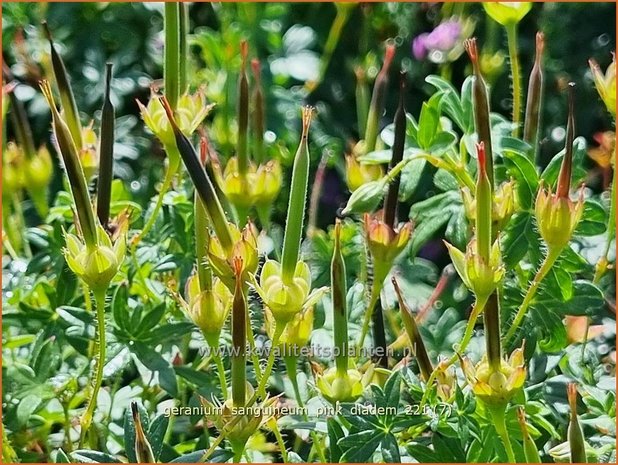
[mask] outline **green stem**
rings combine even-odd
[[[364,342],[369,329],[369,327],[375,307],[378,301],[383,286],[383,282],[376,279],[374,279],[369,304],[366,311],[361,333],[361,335],[357,344],[355,353],[358,355],[364,346]]]
[[[598,283],[601,278],[607,269],[608,261],[608,257],[611,245],[614,242],[616,226],[616,178],[612,182],[610,200],[610,205],[607,229],[607,240],[602,257],[596,267],[595,274],[593,280],[594,283]],[[615,149],[614,151],[614,161],[615,159]]]
[[[227,388],[227,383],[226,379],[225,370],[221,356],[217,352],[217,348],[212,346],[213,352],[213,359],[216,365],[221,386],[222,396],[224,401],[227,400],[228,395]]]
[[[512,83],[513,113],[512,117],[514,125],[513,133],[513,137],[518,137],[519,131],[521,112],[521,99],[522,95],[521,88],[520,66],[518,58],[517,47],[517,23],[511,23],[506,26],[507,38],[510,62],[511,66]]]
[[[492,419],[493,424],[504,445],[507,456],[509,463],[516,463],[515,455],[512,446],[508,431],[507,431],[505,419],[505,412],[503,407],[498,407],[494,408],[489,408]]]
[[[135,247],[141,242],[142,238],[146,237],[156,222],[158,215],[162,207],[165,194],[169,191],[174,177],[178,169],[178,163],[173,163],[171,158],[168,164],[163,182],[160,189],[155,206],[142,231],[132,240],[132,246]],[[180,158],[174,157],[175,160]]]
[[[276,418],[272,420],[273,425],[272,430],[275,436],[280,449],[281,454],[283,463],[289,463],[288,456],[286,446],[278,426]]]
[[[508,331],[504,339],[505,345],[507,345],[514,336],[522,321],[538,289],[540,284],[555,263],[563,249],[561,248],[550,248],[541,266],[537,272],[527,292],[521,305],[516,314],[515,318]]]
[[[93,388],[89,398],[88,404],[80,422],[81,428],[80,449],[83,444],[85,438],[92,423],[94,411],[96,406],[98,394],[102,384],[103,378],[103,370],[105,362],[106,352],[105,315],[105,300],[106,290],[93,290],[96,304],[98,344],[95,362],[96,364],[95,375],[93,383]]]
[[[180,12],[179,8],[180,4],[177,2],[165,2],[164,19],[165,36],[164,53],[164,86],[166,96],[172,108],[176,109],[177,104],[180,92],[180,30]]]
[[[298,383],[296,366],[297,366],[297,356],[289,356],[285,358],[286,370],[294,391],[296,401],[300,409],[302,409],[303,420],[307,422],[310,421],[306,412],[304,403],[301,396]],[[310,434],[313,441],[313,445],[319,457],[321,463],[327,463],[326,457],[319,438],[315,430],[311,430]]]
[[[66,450],[68,453],[72,452],[73,447],[70,435],[71,425],[68,405],[63,403],[64,424],[64,428],[66,445]]]
[[[454,348],[455,352],[447,362],[446,366],[439,367],[442,369],[448,368],[456,362],[460,354],[464,352],[472,338],[476,322],[480,314],[483,310],[487,302],[487,299],[483,300],[477,300],[475,303],[467,323],[461,343]],[[424,393],[420,403],[421,408],[424,406],[428,398],[430,391],[429,387],[433,385],[439,371],[437,366],[432,372],[426,384],[427,388]]]
[[[273,366],[274,366],[276,350],[275,349],[278,345],[281,337],[288,323],[283,324],[279,322],[275,322],[275,329],[272,341],[271,349],[269,355],[266,367],[263,373],[257,390],[254,396],[260,397],[264,397],[266,393],[266,385],[271,374]]]

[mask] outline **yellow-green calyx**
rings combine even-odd
[[[230,291],[220,279],[214,278],[211,289],[200,290],[200,285],[198,275],[194,274],[188,280],[186,289],[189,306],[189,315],[194,323],[199,327],[210,345],[214,345],[218,344],[219,336],[229,314],[232,302],[232,295]]]
[[[504,276],[505,272],[502,262],[500,247],[498,241],[494,242],[490,253],[489,260],[485,260],[477,251],[476,240],[472,240],[468,245],[465,254],[455,247],[450,244],[445,242],[449,252],[453,265],[464,283],[475,295],[478,302],[485,302],[490,295],[497,289]]]
[[[300,354],[300,349],[309,342],[313,328],[314,320],[314,307],[311,306],[296,314],[291,321],[289,321],[279,339],[279,347],[283,349],[284,355],[296,356]],[[267,307],[265,312],[266,328],[269,338],[273,341],[275,331],[276,322],[271,310]]]
[[[98,224],[97,229],[97,243],[91,247],[85,244],[77,235],[66,233],[66,247],[63,252],[69,268],[95,292],[106,290],[109,284],[116,274],[124,258],[126,247],[124,234],[122,234],[113,242],[103,228]]]
[[[346,170],[345,171],[345,179],[349,190],[353,192],[368,182],[380,180],[384,175],[384,170],[381,164],[367,164],[360,162],[354,154],[350,154],[345,157]],[[357,146],[364,146],[364,142],[362,140]]]
[[[495,21],[504,26],[507,26],[519,23],[530,10],[532,6],[532,2],[483,2],[483,6],[487,14]]]
[[[265,305],[270,309],[275,320],[279,322],[286,323],[293,319],[303,308],[311,290],[311,277],[310,270],[307,264],[302,261],[298,261],[292,279],[290,280],[284,280],[280,263],[273,260],[268,260],[264,265],[260,277],[260,285],[264,300]]]
[[[254,224],[250,222],[245,225],[241,232],[237,226],[232,223],[228,223],[228,228],[232,241],[232,247],[228,251],[224,248],[216,235],[210,237],[208,255],[209,261],[214,273],[226,284],[230,290],[234,290],[234,279],[233,258],[238,257],[242,258],[243,268],[243,275],[245,280],[247,273],[251,274],[255,273],[258,265],[257,230]]]
[[[227,437],[234,452],[238,455],[242,454],[249,438],[255,433],[266,423],[270,420],[277,398],[271,398],[267,399],[260,404],[251,406],[245,410],[245,406],[235,406],[230,395],[225,402],[221,403],[216,400],[213,403],[202,397],[200,399],[205,412],[206,419],[210,422],[215,425],[219,432],[227,431]],[[250,383],[246,383],[246,397],[251,399],[254,395],[254,390]],[[240,421],[236,417],[241,417]]]
[[[511,355],[508,360],[501,359],[499,369],[492,368],[485,356],[475,367],[469,359],[465,358],[461,358],[462,369],[466,377],[468,383],[479,400],[483,401],[488,407],[497,408],[504,408],[515,394],[521,389],[525,381],[526,375],[526,369],[524,359],[523,347],[515,350]]]
[[[190,136],[197,128],[213,107],[214,104],[207,105],[204,92],[200,90],[194,94],[185,93],[181,96],[174,111],[175,120],[182,133],[186,136]],[[160,99],[160,96],[152,91],[151,97],[146,107],[138,101],[140,112],[144,122],[148,127],[166,148],[175,147],[176,142],[172,125],[170,123]]]
[[[503,229],[510,219],[514,212],[518,210],[518,204],[517,197],[515,193],[515,184],[513,180],[502,184],[496,188],[493,194],[492,211],[492,229],[499,231]],[[467,218],[471,221],[476,221],[476,200],[471,191],[466,186],[462,190],[464,207]]]
[[[609,65],[604,74],[601,70],[597,62],[592,59],[588,61],[591,69],[596,89],[607,108],[610,113],[615,116],[616,114],[616,62],[615,55],[613,55],[612,63]]]
[[[333,404],[337,402],[352,402],[358,399],[362,394],[367,381],[360,372],[354,368],[350,368],[346,371],[342,372],[335,367],[331,367],[322,374],[318,374],[316,378],[316,386],[324,398]]]
[[[574,83],[569,83],[569,105],[565,151],[560,170],[556,192],[552,193],[551,187],[541,185],[536,198],[535,213],[540,234],[550,249],[560,250],[568,244],[582,215],[584,206],[583,188],[580,192],[578,200],[574,202],[569,198],[570,191],[573,155],[574,129]]]
[[[375,268],[385,268],[387,274],[394,261],[404,249],[409,241],[413,228],[410,222],[406,223],[398,229],[395,229],[383,221],[382,216],[382,212],[375,215],[365,214],[364,219],[364,223],[368,247],[374,262]]]
[[[281,183],[282,171],[279,162],[275,160],[271,160],[266,163],[256,167],[253,163],[249,162],[244,175],[240,175],[237,157],[232,157],[227,163],[225,169],[222,174],[218,173],[218,181],[222,189],[226,196],[234,206],[247,209],[254,205],[270,205],[276,198],[281,188]]]

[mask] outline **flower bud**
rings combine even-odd
[[[520,428],[522,432],[523,440],[524,452],[526,460],[526,463],[542,463],[538,451],[537,447],[534,441],[531,437],[528,431],[528,427],[526,421],[524,408],[520,406],[517,410],[517,415]]]
[[[535,213],[540,234],[549,248],[561,249],[568,244],[582,215],[584,207],[583,188],[580,192],[578,202],[573,202],[569,197],[572,167],[574,132],[573,84],[571,84],[569,94],[569,115],[568,119],[565,152],[562,162],[558,181],[557,192],[553,194],[550,186],[546,187],[540,185],[535,204]]]
[[[567,432],[571,458],[571,463],[587,463],[586,450],[586,444],[581,426],[578,419],[577,412],[577,387],[575,383],[569,383],[567,386],[567,392],[570,409],[570,418]]]
[[[207,342],[212,347],[217,345],[221,331],[229,314],[232,302],[232,295],[230,291],[219,278],[214,278],[211,289],[200,290],[200,282],[197,274],[190,277],[187,283],[187,294],[189,305],[189,315],[193,321],[200,329],[204,335]]]
[[[507,26],[519,23],[530,10],[532,6],[532,2],[483,2],[483,6],[487,14],[495,21],[503,26]]]
[[[97,244],[89,246],[81,241],[75,234],[66,233],[66,247],[64,251],[65,258],[70,269],[94,291],[105,291],[116,274],[124,258],[126,248],[124,236],[120,238],[113,243],[104,229],[99,225],[97,229]]]
[[[384,170],[382,166],[377,164],[368,164],[359,162],[354,154],[345,155],[345,163],[346,167],[345,174],[345,180],[349,190],[354,192],[361,187],[366,184],[373,181],[377,181],[382,178],[384,174]]]
[[[47,149],[43,144],[39,149],[31,158],[25,160],[24,167],[24,175],[27,180],[25,186],[37,210],[41,216],[45,216],[48,209],[47,201],[48,199],[48,189],[53,173],[53,163],[51,157]]]
[[[518,201],[515,189],[515,181],[504,182],[493,191],[492,212],[492,231],[502,231],[509,221],[511,217],[518,209]],[[468,188],[464,187],[462,191],[464,207],[467,217],[471,222],[476,222],[476,200]]]
[[[612,56],[612,62],[606,70],[605,74],[603,74],[597,62],[592,59],[589,60],[589,64],[592,72],[595,85],[597,90],[607,109],[612,115],[616,116],[616,64],[615,53]]]
[[[271,160],[266,163],[258,166],[255,178],[255,188],[254,192],[255,204],[259,206],[263,205],[268,206],[274,202],[280,192],[281,186],[282,172],[280,164],[277,160]]]
[[[379,269],[385,269],[387,274],[394,261],[404,249],[408,243],[413,230],[412,223],[408,222],[398,229],[393,228],[382,220],[381,213],[373,216],[365,213],[364,223],[367,240],[367,244],[376,268],[376,274]]]
[[[216,275],[227,285],[229,289],[233,289],[234,273],[233,263],[234,257],[242,257],[243,276],[246,277],[247,273],[252,274],[256,271],[258,264],[258,259],[257,238],[258,232],[253,223],[249,222],[245,226],[241,232],[234,223],[228,223],[228,228],[233,246],[226,252],[218,236],[211,237],[209,247],[208,255],[211,267]]]
[[[502,263],[500,247],[497,241],[492,245],[488,260],[483,259],[477,251],[476,240],[472,240],[468,245],[465,254],[450,244],[445,242],[447,247],[453,264],[465,285],[474,293],[478,301],[484,303],[489,297],[498,287],[504,276],[505,270]]]
[[[194,94],[185,93],[181,96],[174,112],[174,118],[181,132],[186,136],[192,135],[214,106],[214,104],[207,105],[205,96],[203,90],[199,90]],[[146,107],[141,102],[137,102],[142,117],[146,125],[162,143],[166,149],[175,145],[175,135],[159,96],[153,91]]]
[[[346,215],[352,213],[364,213],[372,211],[378,206],[383,197],[386,186],[386,183],[383,178],[376,181],[370,181],[363,184],[357,189],[354,191],[348,200],[346,207],[342,210],[342,215]]]
[[[25,187],[24,171],[25,159],[24,154],[20,147],[13,142],[9,142],[6,148],[3,152],[2,161],[2,189],[4,198],[7,198]]]
[[[494,408],[505,408],[510,400],[523,386],[526,376],[526,371],[522,347],[514,351],[511,355],[508,360],[501,359],[500,367],[497,369],[492,368],[485,357],[474,367],[468,358],[461,358],[462,369],[469,384],[477,398],[483,402],[488,406]]]

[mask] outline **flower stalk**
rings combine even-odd
[[[180,20],[180,14],[181,2],[166,2],[164,8],[164,33],[165,37],[164,52],[164,83],[165,93],[171,108],[176,109],[180,93],[180,66],[181,54],[180,45],[181,41],[180,34],[181,27]]]

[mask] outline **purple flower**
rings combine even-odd
[[[462,26],[457,20],[449,20],[438,25],[434,30],[429,33],[425,33],[421,34],[415,38],[412,43],[412,52],[414,57],[418,60],[422,60],[426,58],[429,52],[436,50],[444,52],[448,52],[456,46],[461,39],[462,33]]]
[[[425,40],[425,44],[428,49],[446,51],[452,49],[457,43],[462,31],[462,28],[459,22],[455,21],[447,21],[437,26],[429,35]]]
[[[428,33],[424,33],[413,39],[412,45],[412,52],[414,57],[419,61],[424,59],[427,55],[428,50],[426,44],[426,40],[429,35]]]

